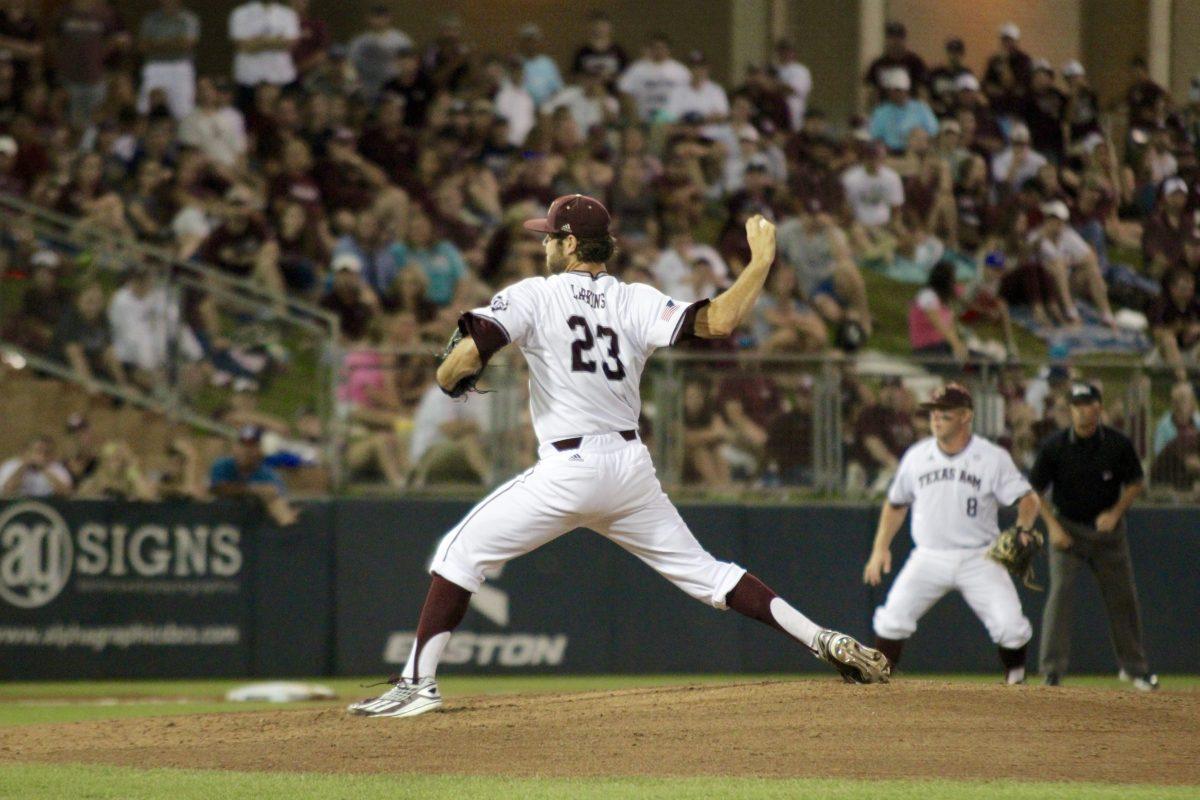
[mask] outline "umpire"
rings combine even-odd
[[[1125,513],[1144,489],[1142,468],[1131,441],[1116,429],[1100,424],[1102,394],[1093,384],[1076,382],[1070,388],[1071,427],[1052,436],[1040,449],[1030,476],[1033,488],[1043,495],[1042,514],[1050,537],[1049,561],[1050,588],[1043,614],[1040,648],[1040,666],[1046,685],[1058,685],[1068,666],[1071,614],[1075,582],[1085,564],[1096,577],[1108,614],[1112,638],[1123,677],[1132,680],[1137,689],[1150,692],[1158,688],[1157,677],[1150,673],[1141,640],[1140,614],[1126,534]],[[1053,511],[1043,496],[1053,485]]]

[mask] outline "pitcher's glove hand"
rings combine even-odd
[[[462,377],[449,391],[441,387],[443,392],[452,398],[457,398],[461,397],[469,392],[476,391],[476,383],[482,374],[482,368],[479,372]],[[439,364],[445,361],[464,337],[462,330],[456,327],[445,348],[437,358]]]
[[[1033,583],[1034,573],[1033,560],[1043,547],[1044,537],[1042,533],[1034,529],[1023,529],[1013,526],[1002,532],[987,552],[987,556],[1005,567],[1013,576],[1021,578],[1025,586],[1040,591],[1044,588]],[[1026,539],[1022,541],[1023,534]]]

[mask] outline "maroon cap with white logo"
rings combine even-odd
[[[608,235],[610,216],[605,206],[594,198],[578,194],[558,197],[550,206],[546,217],[525,221],[523,226],[530,231],[546,234],[573,235],[579,238],[598,238]]]

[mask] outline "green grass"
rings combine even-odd
[[[1195,798],[1195,788],[1081,783],[1043,783],[1004,781],[877,781],[824,779],[690,778],[549,779],[460,776],[410,776],[249,773],[162,769],[146,770],[113,767],[21,765],[0,767],[0,798],[118,800],[169,798],[173,800],[213,800],[217,798],[307,798],[313,800],[381,800],[429,798],[464,800],[503,798],[571,798],[578,800],[627,797],[648,800],[680,800],[684,798],[779,799],[821,798],[825,800],[847,800],[868,797],[878,800],[972,800],[1003,797],[1007,800],[1147,800],[1154,798]]]
[[[908,308],[921,286],[897,282],[871,269],[861,269],[867,290],[874,327],[872,335],[865,346],[870,349],[897,356],[906,357],[912,355],[908,335]],[[1049,355],[1046,343],[1021,327],[1014,325],[1014,338],[1023,358],[1031,360],[1043,360]],[[980,324],[971,328],[982,338],[1004,342],[1003,330],[999,324]]]

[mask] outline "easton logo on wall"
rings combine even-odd
[[[233,525],[149,522],[131,525],[84,521],[72,529],[56,509],[41,502],[30,501],[13,504],[0,513],[0,597],[10,605],[31,610],[44,606],[59,596],[75,576],[74,592],[105,592],[115,588],[150,594],[236,592],[237,584],[231,580],[242,570],[241,531]]]
[[[525,667],[536,666],[562,666],[569,640],[567,634],[494,633],[488,634],[459,629],[453,634],[442,655],[441,663],[453,665],[473,664],[477,666]],[[498,627],[507,627],[509,622],[509,597],[505,591],[493,585],[483,585],[471,598],[469,606]],[[390,633],[384,648],[384,663],[404,665],[416,639],[415,631]],[[499,578],[500,570],[491,577]]]

